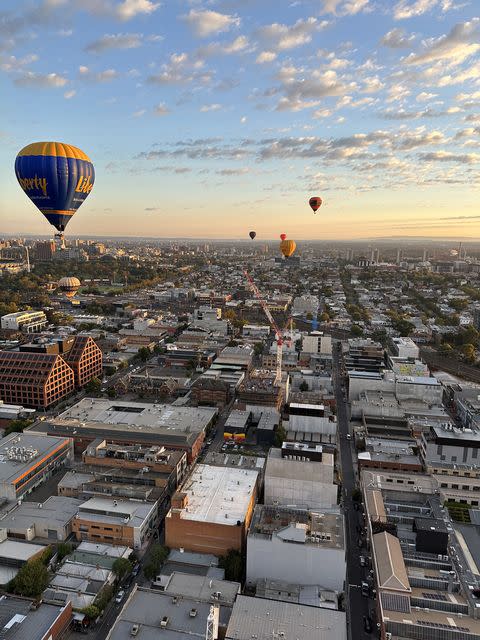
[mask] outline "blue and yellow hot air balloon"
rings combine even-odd
[[[15,172],[20,185],[30,199],[48,220],[59,231],[56,235],[63,239],[63,234],[68,223],[76,211],[88,196],[94,186],[95,174],[93,164],[85,153],[72,145],[56,142],[36,142],[26,146],[18,153],[15,163]]]

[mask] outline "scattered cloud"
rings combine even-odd
[[[146,114],[146,109],[141,109],[136,111],[132,114],[134,118],[139,118]]]
[[[218,103],[214,103],[212,104],[202,105],[200,108],[200,112],[207,112],[218,111],[222,109],[222,105]]]
[[[384,46],[395,49],[410,48],[415,39],[415,35],[407,35],[403,29],[398,28],[394,28],[385,34],[379,42]]]
[[[190,12],[182,17],[183,21],[187,23],[196,35],[203,38],[207,37],[211,35],[227,31],[234,27],[240,26],[240,20],[237,16],[224,14],[211,10],[190,9]]]
[[[405,64],[417,65],[441,61],[450,64],[457,65],[463,62],[469,57],[480,51],[480,18],[474,18],[470,21],[457,24],[451,29],[449,33],[438,38],[432,38],[424,42],[423,51],[417,54],[411,54],[405,58]]]
[[[420,159],[424,161],[435,162],[450,162],[466,164],[472,164],[480,162],[480,154],[475,153],[465,154],[458,154],[450,152],[442,151],[435,152],[431,152],[418,155]]]
[[[328,25],[327,21],[319,22],[315,17],[310,17],[304,20],[301,19],[290,26],[283,24],[275,23],[262,27],[256,32],[260,40],[268,44],[269,51],[285,51],[311,42],[314,33],[324,28]]]
[[[225,43],[213,42],[197,49],[196,56],[200,59],[207,58],[216,55],[227,55],[243,53],[249,48],[250,44],[248,39],[245,35],[240,35],[231,42]]]
[[[126,33],[124,34],[120,33],[118,34],[107,34],[86,46],[85,50],[90,53],[100,53],[114,49],[131,49],[140,47],[142,43],[142,34]]]
[[[438,94],[432,93],[430,93],[423,91],[416,96],[416,101],[419,102],[425,102],[437,97]]]
[[[9,73],[21,70],[26,66],[38,61],[38,55],[34,54],[31,54],[18,59],[15,55],[9,56],[4,56],[0,55],[0,69],[5,72]]]
[[[160,116],[164,116],[169,114],[170,113],[170,109],[164,104],[166,103],[160,102],[154,109],[154,111],[155,115]]]
[[[14,79],[14,84],[20,87],[52,88],[60,88],[65,86],[68,82],[68,80],[60,74],[54,73],[44,74],[27,71],[22,73]]]
[[[69,99],[73,98],[76,94],[76,90],[69,90],[64,93],[64,98],[68,100]]]
[[[79,67],[79,74],[82,79],[88,82],[95,83],[100,83],[109,82],[119,77],[119,73],[114,69],[108,69],[98,72],[93,71],[88,67],[83,65]]]
[[[324,14],[331,14],[335,16],[349,16],[357,14],[364,11],[370,11],[371,7],[368,0],[321,0],[321,6],[322,4],[321,13]]]
[[[120,20],[127,21],[139,15],[149,15],[156,11],[160,6],[160,2],[154,2],[151,0],[125,0],[114,6],[114,13]]]
[[[150,84],[167,85],[174,85],[187,84],[193,81],[198,85],[205,85],[210,83],[213,77],[213,72],[203,70],[204,61],[200,59],[190,58],[189,54],[184,52],[171,55],[168,62],[162,65],[160,71],[149,76],[147,80]]]
[[[277,58],[277,54],[275,52],[271,51],[263,51],[258,54],[258,55],[256,59],[256,63],[259,64],[263,64],[272,62]]]

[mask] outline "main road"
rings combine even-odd
[[[362,534],[364,527],[363,513],[361,509],[356,510],[354,506],[353,492],[358,486],[354,464],[354,439],[346,438],[350,435],[349,426],[349,415],[346,394],[346,378],[342,373],[341,351],[338,342],[333,345],[333,378],[337,410],[338,437],[340,458],[340,466],[342,482],[342,499],[345,517],[345,532],[347,571],[345,593],[348,631],[349,640],[370,639],[378,636],[373,614],[374,605],[371,599],[362,595],[361,584],[368,579],[369,565],[362,567],[359,560],[360,554],[368,559],[368,553],[364,547],[365,539]],[[367,633],[364,629],[364,619],[367,615],[372,618],[372,633]]]

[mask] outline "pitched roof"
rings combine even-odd
[[[373,535],[374,554],[377,571],[378,584],[380,589],[399,591],[411,593],[411,590],[403,556],[398,538],[389,533],[384,531]]]
[[[28,352],[0,351],[0,383],[4,383],[30,385],[44,385],[54,367],[62,359],[59,355]]]
[[[86,347],[90,342],[94,342],[90,336],[80,335],[75,337],[75,340],[73,345],[69,352],[65,355],[65,359],[69,364],[78,362],[81,358]]]

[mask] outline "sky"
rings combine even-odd
[[[13,169],[16,153],[32,141],[56,140],[80,147],[95,163],[95,187],[68,226],[67,234],[178,237],[245,238],[253,228],[259,240],[275,238],[282,232],[296,239],[341,239],[395,236],[480,237],[480,2],[470,0],[2,0],[0,14],[0,233],[48,234],[51,228],[18,185]],[[307,205],[310,195],[321,195],[324,204],[315,216]]]

